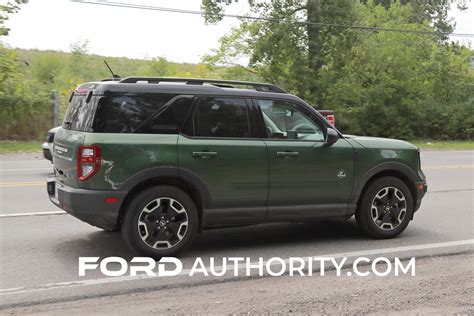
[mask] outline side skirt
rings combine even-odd
[[[221,208],[205,209],[203,212],[203,224],[204,228],[219,227],[232,227],[256,224],[268,222],[299,221],[309,221],[318,219],[333,218],[347,218],[354,214],[356,209],[356,204],[319,204],[317,205],[274,206],[267,207],[243,208]]]

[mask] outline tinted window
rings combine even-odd
[[[275,100],[257,100],[257,103],[261,110],[265,124],[268,138],[281,139],[307,140],[324,141],[324,134],[322,128],[313,120],[309,114],[304,111],[297,105],[291,102]]]
[[[193,117],[189,124],[186,128],[184,132],[190,136],[236,138],[249,138],[249,132],[248,111],[245,99],[231,98],[201,98],[196,109]]]
[[[186,96],[177,96],[166,94],[114,94],[102,97],[99,102],[94,121],[94,131],[105,133],[176,133],[179,126],[183,121],[192,101],[192,97]]]
[[[95,104],[97,97],[93,96],[88,104],[86,101],[87,95],[83,94],[74,94],[69,105],[64,118],[64,124],[68,123],[67,124],[67,128],[74,130],[83,131],[89,131],[91,126],[94,115],[94,111],[93,106]]]
[[[157,112],[145,122],[141,124],[143,125],[134,132],[138,133],[159,134],[168,134],[177,133],[184,121],[188,112],[191,107],[193,100],[193,96],[177,96],[168,102],[168,105],[164,106],[163,109]]]

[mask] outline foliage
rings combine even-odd
[[[0,139],[11,138],[28,138],[32,135],[37,135],[37,131],[45,125],[49,119],[47,108],[48,101],[46,93],[30,82],[25,79],[24,75],[20,72],[20,68],[17,64],[16,56],[16,52],[6,49],[0,44],[0,127]]]
[[[360,1],[281,0],[277,1],[254,1],[251,5],[254,15],[260,15],[267,20],[246,21],[219,40],[221,46],[203,60],[212,65],[234,65],[248,60],[248,65],[240,68],[255,72],[255,76],[279,85],[301,97],[318,108],[332,109],[336,111],[338,128],[347,133],[408,139],[413,138],[458,139],[474,137],[474,70],[469,64],[469,56],[474,55],[472,50],[454,43],[449,43],[445,34],[452,31],[452,22],[447,17],[448,2],[375,0]],[[330,27],[328,23],[342,25],[356,25],[374,28],[403,29],[428,32],[433,34],[360,30],[343,27]],[[213,14],[224,9],[225,4],[217,0],[209,0],[213,5]]]
[[[9,29],[8,28],[4,26],[4,22],[8,19],[8,15],[17,12],[19,9],[21,4],[24,4],[28,2],[28,0],[14,0],[12,1],[6,1],[6,3],[2,5],[0,3],[0,36],[4,36],[8,35],[9,31]]]
[[[450,141],[452,140],[444,141],[421,140],[412,140],[411,143],[412,143],[418,147],[424,149],[434,149],[438,150],[442,149],[451,150],[457,150],[468,149],[473,150],[474,148],[474,141]]]
[[[60,101],[60,117],[64,115],[71,92],[80,84],[84,82],[101,80],[112,76],[104,63],[105,58],[114,71],[123,77],[130,76],[161,76],[184,77],[223,78],[226,70],[222,67],[213,67],[203,64],[178,64],[161,57],[150,60],[105,57],[87,54],[88,48],[88,42],[79,42],[71,45],[71,53],[49,51],[25,50],[20,49],[14,50],[0,47],[0,139],[41,139],[46,135],[46,131],[52,127],[51,118],[52,109],[51,100],[52,90],[58,90]]]
[[[339,118],[338,122],[341,128],[351,133],[408,139],[424,137],[438,139],[461,138],[472,138],[474,123],[472,112],[474,99],[474,72],[468,62],[471,50],[454,45],[440,44],[437,38],[432,36],[421,36],[411,33],[376,32],[368,36],[361,38],[351,49],[344,67],[337,71],[329,63],[322,73],[322,77],[331,84],[326,91],[325,99],[338,113]],[[359,5],[358,10],[362,23],[375,25],[388,28],[396,26],[405,29],[430,30],[429,25],[410,22],[412,7],[394,4],[388,9],[378,6]]]
[[[474,135],[474,69],[469,64],[469,58],[474,55],[473,50],[448,41],[446,33],[451,31],[453,23],[447,17],[448,1],[408,0],[361,0],[357,2],[350,0],[323,1],[319,0],[249,0],[252,15],[264,18],[256,21],[244,19],[239,26],[220,39],[220,46],[204,58],[201,64],[178,64],[161,57],[148,60],[121,58],[106,58],[115,73],[123,77],[136,75],[235,79],[272,82],[301,97],[316,107],[336,110],[338,129],[346,133],[403,138],[444,139],[472,139]],[[88,41],[72,43],[70,53],[29,50],[12,50],[0,46],[0,139],[41,139],[51,125],[51,90],[58,90],[62,116],[65,111],[69,95],[80,83],[110,78],[111,74],[103,62],[104,57],[88,54]],[[207,23],[217,23],[222,17],[222,12],[236,0],[202,0]],[[16,12],[25,0],[13,0],[0,7],[0,35],[8,33],[3,24],[9,14]],[[435,32],[431,35],[402,32],[389,32],[352,29],[341,25],[357,25],[366,27],[400,29]]]

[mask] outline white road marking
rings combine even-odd
[[[49,211],[47,212],[39,212],[21,213],[1,214],[0,213],[0,218],[23,217],[26,216],[35,216],[54,215],[59,215],[68,214],[64,211]]]
[[[422,163],[422,170],[435,170],[454,169],[470,169],[474,168],[474,164],[462,164],[442,165],[423,165]]]
[[[38,162],[42,164],[48,163],[47,159],[41,158],[39,158],[35,160],[1,160],[2,165],[4,163],[38,163]],[[0,155],[0,158],[2,158],[2,155]],[[51,165],[51,162],[49,162],[50,163]]]
[[[422,148],[421,152],[422,156],[424,154],[437,154],[435,155],[444,154],[466,154],[464,153],[474,154],[474,151],[472,150],[437,150],[423,150]]]
[[[450,159],[467,158],[474,159],[474,153],[473,155],[465,156],[440,156],[442,157],[437,156],[421,157],[422,163],[426,161],[437,161],[441,160],[441,161],[446,158],[446,159]]]
[[[0,169],[0,172],[4,172],[21,171],[34,171],[51,170],[52,172],[52,167],[50,168],[38,168],[16,169]]]
[[[129,276],[103,278],[63,282],[46,284],[28,287],[18,287],[14,288],[0,289],[0,296],[5,295],[38,292],[47,290],[67,288],[82,286],[87,286],[137,280],[153,278],[157,278],[154,276],[141,275],[133,277]],[[350,252],[346,252],[331,254],[303,257],[304,260],[308,260],[315,257],[332,257],[336,259],[346,257],[358,257],[384,254],[397,252],[422,250],[431,249],[453,247],[457,246],[474,245],[474,239],[470,239],[468,240],[463,240],[447,242],[426,244],[388,248],[375,249]],[[189,275],[191,269],[183,269],[178,275]],[[221,266],[216,266],[213,271],[220,271],[224,268]],[[243,269],[247,266],[244,264],[239,264],[238,269]],[[289,258],[284,260],[287,265],[290,259]],[[266,265],[268,261],[264,261],[263,264]],[[206,269],[209,274],[211,269]],[[254,262],[250,264],[258,264]]]

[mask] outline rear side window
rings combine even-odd
[[[94,132],[107,133],[149,133],[154,134],[163,133],[167,134],[172,133],[176,133],[183,121],[192,103],[193,96],[178,96],[167,94],[152,94],[113,94],[100,98],[97,109],[94,122]]]
[[[182,131],[189,136],[206,137],[231,138],[250,138],[248,108],[245,99],[233,98],[201,98],[196,109],[193,117]]]
[[[91,131],[91,127],[94,116],[94,105],[96,101],[97,97],[93,96],[90,101],[86,104],[87,94],[74,94],[72,97],[65,115],[63,125],[64,127],[72,130],[83,131]]]

